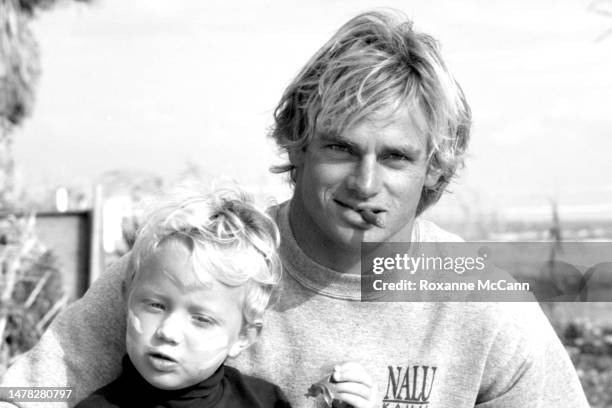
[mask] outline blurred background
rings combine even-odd
[[[235,180],[249,189],[262,204],[290,198],[291,190],[284,176],[269,174],[268,167],[284,162],[266,136],[275,106],[284,89],[309,58],[342,24],[361,10],[393,6],[413,18],[417,29],[431,33],[440,41],[446,61],[466,93],[474,114],[473,135],[466,167],[439,204],[424,215],[469,240],[514,241],[596,241],[612,239],[612,1],[604,0],[494,2],[485,0],[393,1],[357,0],[296,1],[98,0],[90,1],[0,0],[0,252],[3,265],[0,324],[2,366],[33,344],[51,320],[69,301],[77,299],[108,263],[128,250],[138,218],[138,201],[159,188],[186,181],[208,183],[220,176]],[[612,406],[612,308],[605,303],[543,305],[572,356],[593,407]]]

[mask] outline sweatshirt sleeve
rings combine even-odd
[[[5,373],[0,383],[1,387],[71,387],[76,398],[66,403],[53,403],[54,407],[61,408],[72,406],[95,390],[110,382],[121,373],[121,358],[125,351],[125,302],[122,295],[122,286],[128,257],[126,255],[109,267],[93,284],[82,298],[72,303],[55,318],[34,348],[18,358]],[[30,407],[46,406],[50,403],[25,403],[18,402],[17,406]],[[9,405],[0,402],[0,407]]]
[[[514,408],[522,407],[545,408],[551,407],[560,408],[589,408],[588,403],[574,367],[565,349],[537,303],[508,303],[508,307],[522,309],[522,313],[512,313],[515,317],[511,319],[500,319],[500,330],[491,347],[485,372],[490,373],[483,380],[483,387],[475,408]]]

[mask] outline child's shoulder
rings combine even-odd
[[[282,408],[289,408],[290,404],[281,389],[276,385],[264,379],[243,374],[238,370],[229,366],[225,366],[225,376],[229,382],[233,393],[241,399],[248,400],[256,406]]]
[[[86,398],[77,404],[74,408],[120,408],[119,401],[116,400],[116,396],[118,395],[116,388],[117,385],[116,382],[112,382],[97,390]]]

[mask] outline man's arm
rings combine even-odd
[[[492,345],[485,370],[486,374],[476,408],[509,408],[522,407],[589,408],[588,404],[574,367],[565,349],[537,303],[507,303],[505,308],[514,308],[511,319],[501,319],[500,324],[501,329]]]
[[[121,291],[121,287],[127,264],[126,255],[106,270],[81,299],[73,303],[56,317],[35,347],[15,361],[4,375],[0,385],[4,387],[72,387],[76,396],[74,400],[66,404],[53,404],[54,408],[72,406],[89,394],[117,377],[121,369],[121,358],[125,351],[125,304]],[[16,403],[21,407],[49,406],[49,402],[37,404],[31,403]],[[0,401],[0,407],[7,406]]]

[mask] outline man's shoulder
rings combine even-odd
[[[269,205],[266,210],[266,212],[278,225],[281,212],[285,207],[289,206],[290,201],[289,200],[279,203],[275,202]]]
[[[423,242],[463,242],[464,240],[459,236],[443,229],[431,221],[420,218],[416,218],[414,226],[414,234],[413,232],[414,241]]]
[[[115,404],[115,403],[110,401],[105,395],[96,394],[92,394],[84,400],[79,403],[75,408],[119,408],[120,406]]]
[[[519,361],[530,360],[542,355],[552,345],[560,342],[550,323],[537,302],[465,302],[456,307],[451,306],[454,312],[446,318],[451,319],[458,319],[463,326],[462,331],[472,329],[474,334],[479,337],[481,341],[489,342],[489,359],[493,361],[507,361],[514,360]]]

